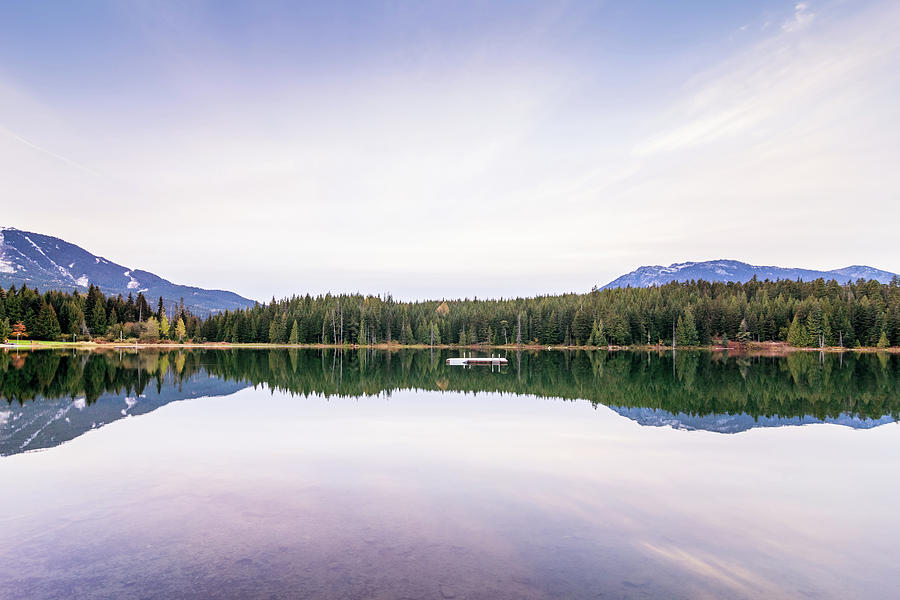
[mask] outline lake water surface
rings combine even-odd
[[[783,358],[744,358],[697,352],[658,354],[587,352],[508,353],[508,367],[447,367],[447,351],[206,350],[0,354],[0,476],[3,504],[0,514],[0,598],[896,598],[900,587],[900,356],[799,353]]]

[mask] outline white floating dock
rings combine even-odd
[[[493,357],[468,357],[448,358],[446,362],[447,365],[461,366],[484,365],[506,365],[508,362],[506,358],[491,356]]]

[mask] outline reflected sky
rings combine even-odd
[[[894,558],[900,554],[900,482],[892,474],[900,456],[900,427],[895,422],[865,431],[829,424],[749,430],[738,436],[642,426],[606,407],[527,396],[400,390],[387,397],[295,397],[260,386],[229,395],[170,403],[140,417],[128,417],[49,450],[0,458],[6,510],[0,516],[0,598],[203,597],[248,598],[696,598],[747,597],[888,598],[900,585]]]

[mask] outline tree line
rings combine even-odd
[[[188,323],[195,331],[200,320],[185,307],[183,299],[166,309],[161,296],[153,309],[143,294],[123,296],[105,296],[98,287],[91,284],[87,293],[80,293],[77,289],[70,293],[55,290],[42,293],[23,284],[19,289],[13,285],[8,290],[0,288],[0,340],[22,337],[38,340],[59,340],[80,341],[89,340],[140,339],[144,341],[156,341],[163,339],[184,341],[188,339]]]
[[[469,299],[402,302],[389,295],[333,294],[297,296],[255,305],[251,308],[212,314],[203,320],[186,309],[182,301],[166,309],[161,297],[153,308],[141,293],[136,297],[106,296],[93,285],[86,294],[51,291],[43,294],[24,286],[0,291],[0,339],[11,336],[13,327],[21,322],[32,339],[127,339],[247,343],[307,344],[508,345],[624,346],[637,345],[705,346],[732,341],[782,341],[798,347],[900,347],[900,278],[895,277],[889,284],[861,280],[840,285],[837,281],[751,280],[745,283],[697,281],[677,282],[646,288],[595,289],[588,293],[491,300]]]

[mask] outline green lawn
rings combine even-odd
[[[21,339],[17,341],[14,339],[10,339],[6,343],[13,346],[27,347],[50,346],[54,347],[61,346],[74,346],[88,344],[94,344],[91,342],[82,341],[78,342],[69,342],[53,341],[35,340]]]

